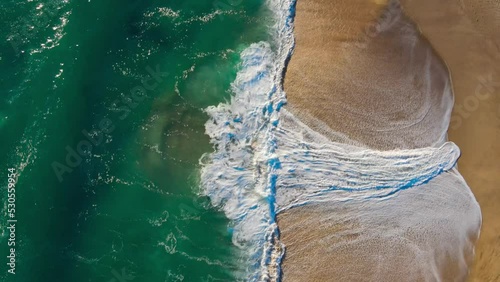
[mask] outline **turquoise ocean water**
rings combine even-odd
[[[352,212],[343,218],[365,217],[366,234],[379,234],[380,219],[395,216],[388,221],[397,223],[401,214],[416,214],[395,227],[395,234],[415,226],[425,217],[429,225],[423,232],[444,226],[441,221],[435,226],[427,213],[413,213],[422,207],[443,208],[438,214],[459,215],[444,229],[467,239],[466,230],[480,230],[480,212],[471,192],[454,167],[460,150],[443,138],[441,146],[382,152],[331,141],[309,128],[284,108],[286,96],[282,88],[285,65],[294,49],[293,33],[294,0],[237,0],[61,1],[7,0],[0,3],[1,34],[0,57],[0,208],[0,281],[120,281],[280,281],[279,265],[285,246],[280,243],[275,214],[293,207],[316,203],[335,202],[339,212],[330,212],[330,220],[338,220],[344,203]],[[428,200],[411,194],[436,184],[447,188],[444,195],[427,193]],[[423,248],[440,249],[432,244],[450,240],[445,236],[431,239]],[[445,195],[448,203],[462,202],[466,209],[441,205]],[[445,245],[443,252],[460,252],[456,245]],[[293,266],[301,272],[305,266],[298,264]],[[395,211],[395,199],[402,211]],[[443,124],[449,124],[449,116],[445,116]]]
[[[269,39],[268,30],[272,21],[264,0],[108,1],[7,1],[0,2],[1,35],[0,58],[0,182],[2,203],[0,249],[2,259],[0,281],[236,281],[245,271],[241,251],[232,242],[232,230],[224,213],[211,206],[208,197],[199,196],[199,158],[213,149],[203,127],[208,118],[203,108],[229,100],[231,83],[235,80],[241,52],[252,43]],[[16,258],[15,275],[8,273],[9,239],[7,193],[9,168],[15,169],[15,252]]]

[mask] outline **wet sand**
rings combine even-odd
[[[451,88],[446,65],[450,69],[455,97],[455,108],[450,122],[449,138],[461,148],[460,170],[481,205],[484,221],[480,240],[476,247],[476,258],[469,281],[500,281],[500,220],[495,218],[500,212],[499,170],[500,146],[498,142],[500,134],[500,42],[493,39],[500,39],[499,8],[496,2],[460,0],[450,1],[403,1],[403,8],[411,20],[415,21],[429,42],[421,36],[410,20],[397,14],[385,13],[386,1],[362,1],[298,0],[295,24],[296,48],[288,67],[285,81],[288,103],[287,108],[314,129],[335,141],[361,145],[380,150],[432,146],[443,141],[442,133],[449,121],[444,118],[449,114],[444,110]],[[346,253],[340,256],[334,252],[324,252],[330,236],[346,226],[323,227],[320,223],[325,207],[305,206],[277,215],[283,242],[287,246],[283,269],[284,281],[303,281],[306,276],[312,281],[337,281],[334,276],[339,265],[360,264]],[[442,274],[450,279],[457,272],[455,262],[449,262]],[[298,264],[304,266],[299,272]],[[373,270],[366,266],[367,273]],[[331,132],[342,132],[342,136]],[[345,104],[353,106],[346,109]]]
[[[482,209],[483,223],[480,239],[476,247],[476,258],[469,281],[500,281],[500,209],[500,141],[500,2],[496,1],[467,0],[457,1],[405,0],[403,3],[408,15],[418,23],[421,29],[451,69],[455,96],[455,106],[449,132],[449,139],[457,144],[462,149],[462,156],[459,162],[459,169],[474,193]]]

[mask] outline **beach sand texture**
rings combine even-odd
[[[409,16],[417,22],[423,33],[446,62],[451,72],[455,96],[455,105],[449,131],[449,139],[454,142],[461,148],[462,154],[458,164],[461,173],[471,188],[481,207],[483,218],[483,225],[480,238],[476,247],[476,255],[469,281],[477,282],[488,281],[500,281],[500,189],[500,81],[500,1],[469,0],[453,1],[404,0],[403,5]]]
[[[346,1],[298,0],[295,22],[296,49],[288,66],[285,81],[288,103],[287,108],[313,129],[334,141],[384,150],[433,146],[445,141],[452,87],[455,95],[455,109],[452,114],[449,136],[463,150],[459,168],[481,205],[484,223],[469,281],[500,281],[500,221],[494,217],[500,214],[498,184],[499,159],[500,111],[499,3],[491,1],[401,1],[408,19],[396,5],[390,5],[385,1]],[[463,281],[467,274],[464,264],[470,264],[472,253],[468,246],[459,256],[440,257],[439,246],[434,247],[436,262],[426,265],[407,248],[398,248],[396,243],[388,250],[374,240],[360,249],[348,244],[360,235],[346,230],[356,230],[356,218],[347,218],[342,215],[343,208],[324,205],[307,205],[278,215],[281,238],[286,247],[283,271],[285,281],[374,281],[373,277],[381,277],[389,281],[420,281],[418,277],[423,281],[429,268],[444,281]],[[454,170],[437,177],[418,189],[432,191],[459,179],[458,173]],[[425,207],[426,195],[406,191],[400,197],[407,197],[413,193]],[[433,236],[424,230],[414,242],[425,242],[425,236]],[[456,205],[454,215],[458,220],[462,210],[464,206]],[[427,207],[430,215],[439,213],[441,207]],[[457,204],[461,199],[466,207],[470,199],[457,194]],[[475,235],[472,229],[465,236],[472,244]],[[452,234],[443,235],[440,240],[454,240]],[[338,245],[339,240],[343,240],[342,249],[331,247]],[[429,221],[439,220],[439,216],[429,216]],[[411,206],[404,211],[411,217]],[[446,64],[452,73],[450,81]],[[449,196],[443,205],[451,204]],[[384,259],[384,255],[390,254],[391,259]],[[418,27],[425,37],[420,35]]]

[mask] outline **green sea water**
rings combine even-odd
[[[268,39],[269,16],[263,0],[197,0],[101,1],[5,0],[0,3],[1,36],[0,57],[0,180],[1,194],[0,281],[153,281],[236,281],[246,266],[241,264],[239,250],[232,244],[230,224],[223,213],[211,207],[208,198],[199,196],[199,157],[213,149],[203,130],[207,117],[202,109],[230,99],[230,82],[235,79],[240,52],[251,43]],[[8,205],[8,168],[15,169],[15,214],[11,217]],[[15,218],[15,274],[9,273],[10,238],[9,219]]]

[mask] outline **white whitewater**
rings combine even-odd
[[[284,248],[275,249],[280,243],[276,215],[293,207],[330,202],[338,203],[338,209],[328,215],[344,221],[349,218],[358,219],[362,223],[355,232],[371,231],[378,240],[384,236],[376,228],[390,220],[397,223],[401,216],[400,212],[409,213],[408,208],[418,209],[422,204],[403,192],[416,190],[429,192],[428,199],[435,191],[427,183],[437,180],[439,185],[458,187],[465,200],[457,204],[457,209],[463,210],[464,228],[453,221],[442,223],[449,231],[469,234],[480,225],[480,213],[475,200],[467,204],[473,197],[465,183],[454,167],[460,154],[456,145],[450,142],[443,142],[440,146],[408,150],[380,151],[333,142],[305,125],[283,108],[286,98],[281,85],[285,63],[293,48],[292,22],[293,18],[293,0],[270,0],[269,4],[277,16],[275,28],[276,51],[266,42],[254,43],[242,52],[240,70],[232,87],[233,96],[230,102],[205,109],[210,118],[206,125],[206,130],[214,147],[214,152],[202,158],[201,183],[214,206],[220,207],[232,222],[233,242],[248,254],[240,261],[248,267],[242,281],[280,281],[279,270],[273,272],[270,264],[279,263]],[[392,230],[384,229],[385,234],[395,234],[420,222],[414,215]],[[424,209],[439,205],[440,201],[454,200],[444,193],[442,198],[427,201]],[[453,250],[457,245],[471,249],[470,242],[465,240],[449,245],[450,255],[455,255]],[[456,211],[439,206],[439,212],[452,214]],[[428,217],[428,213],[422,211],[420,218]],[[397,204],[387,200],[398,197]],[[424,262],[426,258],[423,254],[418,260]],[[430,236],[430,240],[445,238]],[[449,175],[443,179],[444,172]],[[278,252],[278,259],[273,257]]]
[[[275,24],[270,31],[277,50],[272,50],[270,42],[254,43],[241,53],[240,70],[232,87],[233,96],[230,102],[205,109],[210,118],[206,125],[206,131],[214,145],[215,152],[202,158],[201,183],[206,195],[210,196],[213,205],[220,207],[233,222],[233,243],[243,249],[248,254],[241,262],[248,266],[246,275],[240,279],[247,281],[260,281],[279,280],[279,266],[283,249],[275,250],[280,243],[276,240],[279,236],[276,222],[275,193],[276,173],[272,155],[275,149],[275,138],[273,132],[279,121],[279,113],[286,100],[281,84],[286,59],[290,57],[294,45],[292,24],[294,13],[294,0],[270,0],[266,3],[275,14]],[[274,271],[269,265],[275,265]]]
[[[251,46],[241,53],[242,68],[233,86],[234,96],[229,104],[222,104],[216,107],[210,107],[206,110],[211,119],[206,123],[206,131],[215,147],[215,152],[203,160],[204,165],[201,172],[201,178],[202,186],[214,205],[222,208],[228,218],[234,221],[233,234],[233,243],[249,252],[249,258],[241,263],[248,265],[248,276],[243,280],[254,281],[268,280],[269,276],[267,269],[273,245],[272,240],[277,237],[277,227],[275,222],[274,205],[274,194],[271,176],[271,168],[268,162],[271,149],[272,127],[271,119],[277,120],[277,113],[272,111],[272,95],[276,93],[272,74],[273,58],[269,44],[262,42]]]
[[[277,143],[277,147],[274,156],[279,167],[277,181],[277,202],[278,212],[297,206],[313,202],[363,200],[375,198],[387,198],[393,196],[398,191],[426,183],[441,173],[454,167],[460,154],[458,147],[452,142],[443,143],[440,147],[429,147],[410,150],[402,150],[380,151],[333,142],[315,132],[302,123],[289,112],[282,110],[282,122],[275,132]]]

